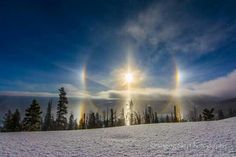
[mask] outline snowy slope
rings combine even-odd
[[[176,123],[143,125],[111,128],[87,130],[70,131],[50,132],[39,132],[5,133],[0,133],[0,157],[11,156],[20,156],[24,157],[41,156],[108,156],[108,157],[115,156],[197,156],[236,156],[236,118],[231,118],[219,121],[203,122]]]

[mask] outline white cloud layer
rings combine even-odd
[[[44,92],[38,92],[22,91],[2,91],[1,90],[0,95],[5,96],[25,96],[40,97],[54,97],[58,95],[54,93]]]
[[[236,95],[236,70],[234,70],[234,71],[225,76],[220,77],[213,80],[208,81],[201,83],[193,85],[192,86],[193,90],[197,91],[200,93],[209,95],[222,97],[226,97],[230,98],[231,97],[235,97]]]

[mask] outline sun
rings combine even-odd
[[[129,84],[133,82],[134,80],[133,74],[129,72],[127,73],[125,73],[124,76],[124,81]]]
[[[144,79],[144,72],[140,73],[142,72],[136,68],[129,68],[123,67],[125,68],[119,68],[115,69],[113,73],[115,85],[114,88],[118,89],[127,90],[127,89],[132,90],[139,87],[143,81]]]

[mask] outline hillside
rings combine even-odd
[[[111,128],[86,130],[51,132],[32,132],[10,133],[1,133],[0,136],[0,157],[11,156],[22,156],[26,157],[37,156],[105,156],[149,156],[147,157],[156,156],[236,156],[236,117],[219,121],[201,122],[172,123],[152,124],[133,126],[117,127]]]

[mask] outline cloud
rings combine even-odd
[[[153,88],[142,88],[138,89],[136,88],[131,91],[121,90],[112,90],[102,91],[98,93],[99,98],[100,97],[114,99],[122,99],[126,97],[128,95],[132,95],[130,96],[135,97],[150,98],[148,99],[155,98],[155,100],[158,96],[163,95],[161,96],[169,94],[171,92],[167,89]]]
[[[236,85],[235,87],[236,79],[236,70],[235,70],[228,74],[228,75],[217,78],[213,80],[207,81],[199,84],[195,84],[191,86],[192,90],[197,91],[200,93],[214,96],[223,97],[229,98],[234,97],[236,96]]]
[[[99,93],[98,92],[98,97],[106,98],[111,99],[124,99],[129,95],[133,98],[139,99],[156,100],[164,100],[168,99],[172,96],[178,97],[181,96],[192,96],[196,94],[194,91],[187,89],[177,89],[179,90],[173,89],[155,88],[137,88],[133,90],[128,92],[129,91],[121,90],[113,90],[103,91]]]
[[[155,99],[161,100],[165,100],[172,96],[178,96],[182,97],[187,96],[200,96],[204,95],[207,96],[211,96],[225,98],[231,98],[236,97],[236,88],[235,84],[236,80],[236,70],[235,70],[225,76],[219,77],[212,80],[207,81],[199,83],[192,83],[177,89],[165,88],[146,87],[142,88],[136,88],[130,91],[122,90],[111,89],[100,91],[96,93],[89,93],[89,91],[83,90],[71,84],[59,84],[64,87],[67,93],[68,97],[86,98],[93,99],[105,99],[109,100],[120,99],[124,99],[128,94],[135,98],[142,99],[157,100]],[[56,97],[59,95],[56,93],[42,92],[20,91],[0,91],[0,95],[9,96],[23,96],[46,97]]]
[[[7,96],[24,96],[41,97],[58,97],[58,92],[56,87],[53,88],[55,88],[55,92],[37,92],[34,90],[38,89],[43,90],[40,87],[40,85],[33,84],[31,85],[35,87],[39,87],[37,88],[33,88],[34,91],[32,91],[32,87],[31,88],[30,84],[27,84],[27,86],[30,86],[29,90],[21,91],[0,91],[0,95]],[[80,97],[78,98],[87,97],[93,97],[84,91],[78,88],[71,84],[63,83],[58,85],[57,84],[58,90],[60,87],[64,87],[68,97]]]
[[[222,43],[224,41],[229,38],[232,33],[234,26],[226,27],[224,21],[214,21],[205,17],[199,17],[195,16],[185,9],[189,6],[187,2],[177,3],[179,2],[160,1],[159,3],[153,4],[149,7],[138,14],[138,15],[127,20],[127,22],[122,29],[122,33],[129,37],[134,45],[138,47],[145,47],[154,51],[156,50],[169,52],[172,53],[177,53],[181,52],[188,53],[206,53],[211,52],[218,48]]]
[[[171,96],[182,96],[180,97],[189,96],[200,96],[204,95],[207,96],[211,96],[225,98],[229,98],[236,97],[236,88],[235,84],[236,80],[236,70],[235,70],[225,76],[220,77],[215,79],[200,83],[195,83],[182,87],[178,89],[156,88],[138,88],[133,90],[128,93],[127,91],[123,90],[111,90],[103,91],[99,92],[97,96],[99,97],[113,99],[120,99],[124,98],[129,94],[133,97],[144,99],[166,99]]]
[[[21,91],[2,91],[1,90],[0,95],[5,96],[25,96],[40,97],[54,97],[58,95],[54,93],[44,92],[37,92]]]

